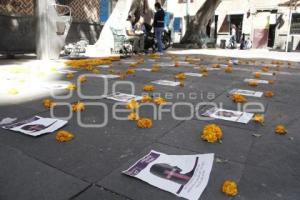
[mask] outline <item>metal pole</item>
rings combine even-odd
[[[286,47],[285,51],[288,52],[289,42],[290,32],[291,26],[292,12],[292,0],[290,0],[289,11],[289,15],[288,26],[286,42]]]

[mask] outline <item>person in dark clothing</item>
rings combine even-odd
[[[153,25],[156,39],[157,39],[158,51],[160,53],[162,53],[163,49],[162,35],[163,33],[165,24],[164,23],[165,13],[161,6],[161,4],[157,2],[156,4],[155,2],[155,8],[156,12],[154,17],[154,21]]]
[[[240,44],[240,49],[243,50],[245,49],[245,45],[246,41],[245,40],[245,35],[243,32],[242,37]]]

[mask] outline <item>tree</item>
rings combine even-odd
[[[200,48],[204,43],[205,45],[205,40],[209,37],[206,33],[206,29],[209,22],[211,20],[215,13],[215,11],[221,2],[221,0],[206,0],[204,3],[197,12],[195,16],[190,21],[185,34],[181,41],[182,44],[197,44]]]

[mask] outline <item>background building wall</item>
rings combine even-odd
[[[36,34],[35,3],[36,0],[0,0],[0,30],[1,34],[0,41],[0,53],[34,53],[36,49],[36,39],[35,41]],[[67,36],[66,43],[71,43],[79,41],[81,39],[89,40],[90,44],[94,44],[98,40],[102,27],[99,20],[100,10],[100,0],[57,0],[58,3],[62,3],[71,7],[73,20],[70,30]]]

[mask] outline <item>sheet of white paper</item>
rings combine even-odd
[[[108,65],[98,65],[100,66],[96,66],[96,67],[106,69],[111,67]]]
[[[108,74],[104,75],[106,74],[101,74],[96,76],[108,79],[113,79],[121,77],[118,75]]]
[[[67,121],[51,118],[45,118],[37,116],[34,117],[26,120],[25,120],[14,123],[13,124],[9,124],[2,126],[2,128],[7,129],[18,132],[35,137],[46,133],[50,133],[55,131],[67,124]]]
[[[269,84],[269,81],[265,80],[253,79],[244,79],[244,82],[256,82],[260,84]]]
[[[198,73],[185,73],[186,76],[197,77],[203,77],[203,75]]]
[[[156,80],[158,81],[153,81],[152,83],[160,85],[169,86],[174,86],[172,87],[180,85],[180,82],[176,82],[167,80]]]
[[[145,156],[138,161],[127,170],[123,171],[124,174],[137,178],[146,182],[151,185],[174,194],[181,197],[191,200],[198,200],[203,192],[207,185],[212,168],[214,158],[214,154],[207,154],[185,155],[169,155],[152,150],[149,154]]]
[[[249,90],[237,89],[233,89],[228,93],[231,94],[235,94],[237,93],[245,96],[258,97],[262,97],[263,93],[264,92],[256,91]]]
[[[253,74],[256,74],[257,73],[261,75],[269,76],[273,76],[273,73],[261,72],[253,72]]]
[[[109,99],[121,102],[129,102],[134,99],[134,100],[138,101],[142,99],[143,98],[142,96],[138,96],[130,94],[120,93],[114,93],[116,94],[112,94],[105,97],[107,99]]]
[[[202,115],[210,117],[215,119],[219,119],[227,121],[237,122],[246,124],[252,119],[254,115],[253,113],[249,113],[238,111],[229,110],[217,108],[212,108],[203,113]]]
[[[144,71],[151,72],[152,70],[148,68],[138,68],[134,70],[139,71]]]

